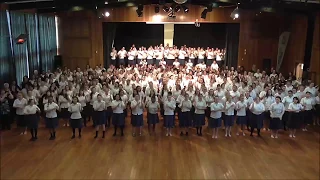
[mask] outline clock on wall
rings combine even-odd
[[[183,4],[187,2],[189,0],[174,0],[175,3],[179,4]]]

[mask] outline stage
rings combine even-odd
[[[156,130],[156,136],[149,136],[145,122],[142,137],[132,137],[130,121],[127,117],[125,132],[125,136],[112,137],[113,127],[107,130],[105,139],[100,138],[94,139],[94,129],[90,127],[85,128],[81,139],[70,140],[72,130],[67,127],[60,127],[57,132],[57,140],[49,141],[49,133],[43,126],[39,129],[38,142],[29,142],[30,135],[18,135],[17,130],[2,132],[1,138],[1,179],[123,179],[319,179],[319,127],[311,128],[306,132],[298,131],[296,139],[288,138],[288,132],[281,132],[278,139],[271,139],[269,131],[262,131],[262,138],[250,137],[247,131],[245,137],[235,135],[235,127],[231,138],[224,137],[224,131],[220,130],[218,139],[211,139],[211,131],[205,127],[203,137],[196,136],[195,128],[191,130],[189,137],[179,135],[179,128],[173,128],[173,137],[166,137],[161,121]]]

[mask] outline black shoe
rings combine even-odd
[[[251,133],[250,136],[253,136]]]
[[[73,139],[75,138],[75,135],[74,135],[70,138]]]
[[[184,135],[182,131],[180,134],[180,136],[183,136]]]
[[[188,132],[186,132],[186,136],[188,136]]]
[[[98,136],[96,136],[98,135],[94,136],[95,140]]]
[[[104,134],[102,137],[103,138],[105,138]]]
[[[36,135],[35,139],[37,140],[38,138]]]
[[[52,136],[48,139],[50,140],[54,140],[54,137]]]
[[[200,133],[199,136],[202,136],[202,133]]]
[[[81,136],[81,135],[79,135],[78,137],[80,140]]]
[[[33,137],[28,140],[30,141],[34,141],[34,137]]]
[[[113,136],[116,136],[116,133],[114,133]]]
[[[124,133],[121,133],[121,136],[124,136]]]
[[[261,137],[260,133],[259,135],[258,133],[258,137]]]

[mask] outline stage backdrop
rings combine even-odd
[[[128,52],[133,43],[137,47],[143,46],[147,48],[152,45],[153,46],[163,44],[164,38],[164,28],[163,24],[156,24],[136,23],[138,22],[130,23],[103,23],[104,48],[105,66],[108,67],[110,63],[110,53],[113,46],[119,51],[124,46]]]
[[[210,47],[222,49],[226,47],[226,24],[222,23],[201,23],[200,27],[195,27],[195,25],[191,24],[175,24],[174,29],[174,45],[176,45],[179,47],[185,45],[189,47],[201,47],[205,48]]]

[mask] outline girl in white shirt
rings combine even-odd
[[[86,126],[86,120],[88,112],[87,103],[88,102],[83,90],[80,90],[77,97],[79,102],[80,103],[82,108],[81,115],[82,119],[84,123],[85,128]]]
[[[194,116],[195,120],[195,124],[194,124],[197,130],[197,134],[198,136],[202,136],[202,126],[206,125],[205,124],[205,111],[207,107],[206,101],[201,93],[199,93],[198,98],[195,98],[194,103],[195,112]]]
[[[98,93],[97,100],[93,102],[93,108],[94,112],[93,119],[95,125],[96,133],[95,137],[93,138],[97,138],[98,136],[99,128],[101,125],[103,130],[103,134],[102,138],[105,138],[105,126],[106,122],[105,113],[105,103],[102,99],[102,96],[99,94]]]
[[[288,127],[290,131],[290,133],[289,137],[293,138],[297,137],[295,135],[297,129],[299,129],[302,123],[301,116],[302,116],[302,112],[300,111],[303,111],[304,107],[299,103],[299,99],[296,97],[293,98],[293,103],[290,103],[288,109],[291,115],[291,117],[288,122]]]
[[[50,139],[48,140],[54,140],[56,137],[56,132],[55,130],[58,126],[58,120],[57,111],[59,110],[59,106],[53,101],[53,97],[51,96],[49,96],[48,99],[48,103],[44,105],[44,110],[46,114],[46,128],[49,128],[50,134]]]
[[[224,123],[225,129],[226,127],[225,133],[225,137],[231,137],[231,129],[234,123],[234,118],[235,104],[232,100],[232,97],[228,95],[227,97],[226,95],[227,102],[226,100],[225,106],[225,110]]]
[[[221,120],[223,109],[224,111],[224,106],[223,104],[219,102],[219,97],[217,96],[216,95],[213,103],[211,103],[210,108],[211,112],[209,122],[209,127],[212,128],[212,138],[218,138],[218,131],[221,126],[221,124],[222,120]]]
[[[69,107],[68,110],[71,114],[70,119],[70,123],[72,130],[73,135],[72,135],[71,139],[74,139],[75,137],[75,131],[77,127],[78,129],[78,134],[80,139],[81,137],[81,131],[83,123],[83,122],[81,114],[82,110],[82,106],[79,102],[79,99],[77,97],[73,97],[72,102]]]
[[[251,125],[250,123],[251,128],[251,132],[250,136],[253,136],[253,132],[256,127],[257,129],[259,138],[261,136],[260,134],[260,130],[263,126],[263,112],[265,111],[265,107],[262,102],[261,103],[259,97],[256,97],[254,101],[250,106],[249,108],[251,111],[252,112],[251,117]]]
[[[124,110],[126,107],[125,103],[121,100],[121,98],[119,94],[118,94],[116,95],[115,95],[114,99],[111,103],[111,107],[113,111],[112,124],[113,122],[114,128],[114,132],[113,136],[116,136],[117,128],[120,127],[121,131],[121,136],[125,136],[124,135],[123,131],[125,123],[125,119]]]
[[[172,96],[172,93],[170,92],[168,92],[168,96],[166,100],[165,100],[163,104],[164,108],[164,126],[166,127],[167,131],[166,136],[172,136],[171,131],[174,125],[175,115],[174,117],[174,112],[176,108],[176,102]]]
[[[312,95],[308,90],[306,93],[306,97],[303,97],[300,102],[303,107],[304,107],[303,118],[304,124],[303,122],[303,127],[302,131],[307,131],[307,126],[313,123],[313,107],[315,104],[315,102],[313,98],[312,99]]]
[[[271,138],[278,138],[278,130],[280,129],[282,117],[285,112],[285,108],[283,104],[282,102],[281,104],[281,97],[277,96],[276,98],[276,102],[272,103],[269,108],[271,120],[270,119],[270,124],[269,128],[272,130],[271,134]]]
[[[26,122],[23,115],[25,114],[23,112],[25,107],[27,104],[27,100],[24,98],[23,97],[22,93],[19,92],[17,95],[17,100],[16,98],[13,104],[13,108],[17,109],[16,110],[17,125],[21,131],[20,135],[27,134],[27,120]]]
[[[153,134],[155,134],[155,128],[157,123],[159,123],[159,120],[158,113],[160,109],[160,104],[156,101],[156,97],[154,94],[152,97],[151,95],[151,100],[146,102],[147,114],[147,120],[149,133],[151,136],[151,125],[153,126],[152,129]]]
[[[61,111],[60,114],[60,118],[66,122],[62,125],[65,126],[69,126],[69,125],[68,121],[70,117],[70,112],[69,114],[68,110],[70,103],[71,99],[70,98],[67,94],[66,90],[63,89],[61,94],[60,94],[58,98],[59,106]]]
[[[142,136],[143,117],[144,104],[143,101],[137,93],[132,101],[130,102],[131,112],[131,123],[133,128],[132,129],[132,136],[135,137],[136,135],[136,129],[138,126],[139,130],[139,136]]]
[[[286,111],[283,116],[283,117],[282,121],[284,130],[286,130],[287,122],[289,119],[289,114],[288,110],[289,104],[293,102],[293,94],[292,90],[289,90],[288,92],[288,96],[286,96],[282,99],[282,103],[284,104]]]
[[[192,126],[191,117],[191,113],[190,113],[192,106],[192,102],[191,102],[188,94],[186,93],[184,93],[184,97],[179,103],[179,105],[178,105],[181,110],[181,113],[179,117],[179,125],[181,129],[181,131],[180,135],[182,136],[184,135],[183,130],[184,127],[185,129],[185,135],[188,136],[188,131],[190,126]]]
[[[247,104],[245,100],[244,101],[244,96],[245,95],[241,94],[239,100],[236,104],[235,107],[236,112],[237,110],[237,124],[239,127],[240,124],[240,128],[242,132],[242,135],[245,136],[244,130],[244,126],[247,124],[247,120],[248,120],[246,112]],[[238,128],[237,133],[238,136],[240,132],[239,129],[239,128]]]
[[[24,111],[24,116],[25,120],[27,123],[29,129],[32,136],[30,140],[31,141],[36,141],[38,139],[37,136],[38,125],[39,121],[39,117],[38,113],[40,112],[40,108],[36,105],[35,104],[33,99],[31,99],[28,101],[28,105],[26,106],[25,107],[23,113]]]
[[[316,115],[317,125],[320,125],[320,92],[318,92],[318,94],[315,98],[315,99],[316,107],[315,105],[316,109]]]
[[[264,123],[265,127],[268,127],[263,129],[266,130],[267,128],[268,132],[270,130],[269,127],[270,121],[271,119],[270,114],[270,110],[269,112],[271,104],[275,103],[276,101],[276,99],[272,96],[272,92],[273,91],[269,90],[266,92],[266,96],[263,97],[262,102],[264,104],[265,108],[265,119]],[[281,100],[281,97],[280,98]]]

